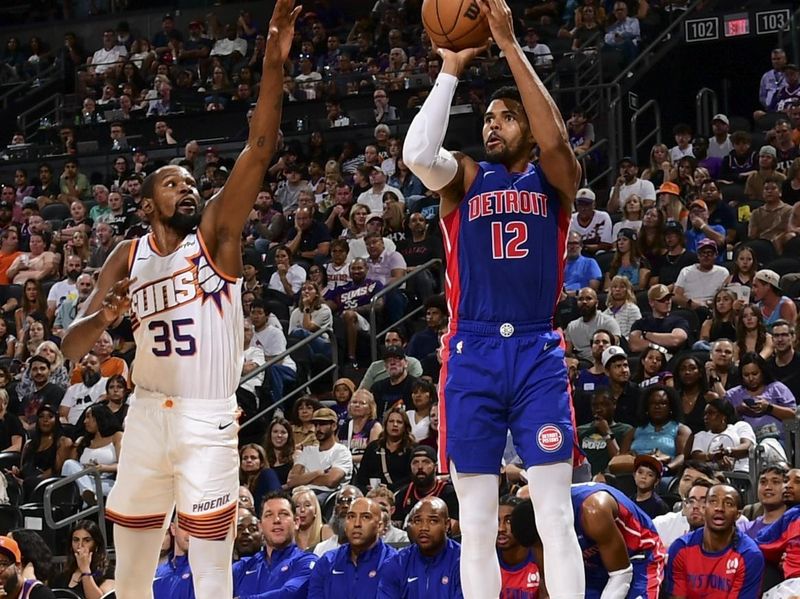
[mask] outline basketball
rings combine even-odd
[[[483,46],[490,36],[490,29],[487,20],[481,13],[476,0],[424,0],[422,7],[422,22],[431,40],[436,46],[454,51],[458,51],[467,48]]]

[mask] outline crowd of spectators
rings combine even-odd
[[[241,384],[236,393],[242,416],[240,490],[235,576],[239,597],[294,586],[298,597],[331,596],[331,574],[347,555],[377,572],[375,589],[400,575],[390,545],[409,543],[425,557],[458,550],[458,501],[448,477],[437,475],[439,341],[449,321],[439,267],[421,268],[443,254],[436,193],[425,188],[401,160],[403,140],[393,125],[412,115],[441,66],[420,28],[418,3],[378,1],[371,15],[349,26],[334,4],[322,0],[304,16],[284,79],[285,102],[307,102],[321,111],[305,143],[282,139],[242,236],[245,377],[308,336],[307,356],[287,355]],[[727,479],[754,502],[736,526],[755,541],[799,499],[783,422],[794,418],[800,385],[800,333],[796,301],[800,295],[800,108],[796,68],[777,49],[759,91],[756,131],[732,130],[728,115],[713,116],[710,137],[696,136],[687,124],[674,127],[674,146],[654,145],[645,164],[623,157],[612,188],[579,189],[567,243],[563,291],[556,309],[556,324],[564,333],[580,446],[588,459],[587,477],[623,488],[654,521],[665,546],[705,523],[700,507],[711,483]],[[205,201],[224,185],[233,161],[220,148],[174,137],[169,115],[195,110],[249,110],[257,95],[265,35],[245,10],[235,23],[191,21],[183,32],[169,14],[152,40],[140,39],[123,24],[103,33],[102,46],[90,54],[71,33],[53,60],[74,68],[82,110],[59,130],[58,153],[70,155],[59,169],[44,161],[33,174],[21,168],[0,190],[0,449],[22,454],[6,476],[12,504],[34,499],[51,477],[97,468],[106,494],[113,485],[135,346],[128,316],[113,324],[78,365],[66,363],[59,341],[91,292],[99,268],[119,240],[142,237],[149,229],[140,206],[143,180],[161,164],[151,150],[181,144],[183,152],[171,162],[192,171]],[[669,3],[603,3],[585,0],[557,13],[548,1],[524,7],[521,37],[532,63],[544,70],[553,65],[548,43],[579,48],[594,40],[627,61],[635,55],[642,32],[658,26]],[[81,521],[70,535],[74,556],[58,579],[36,564],[36,579],[97,596],[113,587],[113,573],[95,525]],[[165,544],[156,597],[165,597],[186,581],[188,538],[174,523]],[[108,127],[102,146],[115,153],[110,173],[84,172],[76,145],[85,124]],[[247,578],[273,552],[297,545],[297,560],[319,560],[312,576]],[[524,566],[540,580],[506,521],[514,502],[506,498],[498,516],[498,550],[508,571]],[[770,585],[798,575],[774,537],[763,537]],[[595,133],[579,107],[566,120],[575,154],[591,152]],[[521,462],[509,438],[499,492],[515,494],[525,483]],[[369,353],[374,309],[380,330],[419,307],[422,317],[389,329],[376,362]],[[324,131],[357,123],[374,126],[371,137],[329,146]],[[124,127],[132,119],[148,119],[154,133],[145,143],[129,144]],[[18,46],[0,59],[17,76],[35,76]],[[346,114],[341,99],[367,93],[374,105],[367,116]],[[336,359],[347,377],[307,386],[306,379]],[[96,503],[95,487],[87,476],[75,484],[76,506]],[[304,394],[263,418],[262,411],[296,389]],[[393,105],[392,94],[408,87],[421,87],[404,106]],[[482,91],[472,86],[462,99],[482,111]],[[501,61],[495,57],[470,76],[489,76]],[[33,556],[23,549],[21,557],[5,551],[23,565]],[[392,285],[410,272],[416,275],[400,286]],[[457,582],[457,568],[441,575]]]

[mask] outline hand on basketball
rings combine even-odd
[[[464,70],[475,57],[485,52],[489,46],[489,39],[485,44],[480,47],[468,48],[455,52],[451,50],[439,47],[435,44],[432,46],[442,59],[443,63],[441,71],[454,76],[459,77]]]
[[[514,33],[513,17],[512,12],[505,0],[476,0],[482,13],[487,19],[490,29],[493,41],[502,49],[506,48],[517,43]]]
[[[116,321],[119,317],[127,312],[130,307],[131,302],[129,294],[129,287],[136,279],[132,280],[126,277],[113,285],[106,295],[103,301],[102,308],[105,319],[110,324]]]
[[[296,20],[302,10],[302,6],[294,6],[295,0],[277,0],[269,26],[269,30],[264,61],[275,61],[283,64],[288,57],[294,35],[294,29]]]

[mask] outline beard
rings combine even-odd
[[[198,210],[193,214],[183,214],[177,211],[166,221],[167,226],[182,235],[187,235],[194,232],[201,222],[201,214]]]
[[[331,519],[329,523],[332,531],[340,540],[344,537],[345,533],[345,517],[342,517],[334,515]]]
[[[86,368],[83,372],[82,377],[83,382],[86,387],[89,388],[93,387],[101,378],[101,373]]]

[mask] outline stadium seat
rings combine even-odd
[[[4,472],[11,469],[12,466],[20,467],[20,462],[21,456],[20,452],[9,451],[0,452],[0,470]]]
[[[40,214],[44,220],[51,220],[55,219],[64,220],[70,218],[70,211],[69,207],[61,203],[53,203],[55,204],[50,204],[43,207]]]
[[[764,268],[772,270],[781,276],[791,273],[800,272],[800,258],[785,255],[775,259],[764,265]]]
[[[771,242],[761,239],[753,239],[743,243],[743,245],[751,248],[755,254],[757,259],[760,264],[766,264],[774,260],[777,256],[776,250]]]
[[[0,535],[7,535],[9,531],[11,531],[22,526],[23,522],[22,515],[18,507],[11,505],[0,505]]]
[[[750,119],[744,117],[736,116],[729,117],[730,124],[729,129],[731,132],[740,131],[750,132],[752,129],[752,125]]]
[[[594,257],[598,264],[603,275],[607,273],[609,269],[614,256],[614,253],[610,251],[596,254]]]

